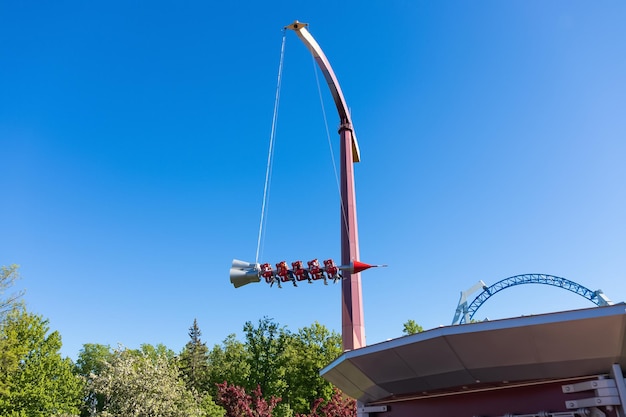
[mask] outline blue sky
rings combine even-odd
[[[206,342],[213,346],[232,332],[240,335],[243,324],[267,316],[294,331],[317,321],[334,330],[341,330],[340,286],[304,285],[279,290],[259,283],[234,290],[227,277],[232,258],[254,261],[283,27],[297,19],[307,23],[334,67],[352,114],[363,160],[355,168],[362,262],[390,264],[388,268],[362,273],[366,336],[369,344],[400,336],[403,322],[413,318],[426,329],[451,323],[460,292],[482,278],[488,285],[513,275],[536,272],[562,276],[622,302],[626,297],[626,75],[626,3],[617,1],[447,1],[396,1],[280,2],[0,2],[0,212],[0,264],[20,263],[28,310],[44,315],[63,338],[63,353],[75,358],[83,343],[126,344],[161,343],[178,352],[188,340],[188,328],[196,317]],[[273,176],[261,262],[339,257],[339,200],[311,56],[295,34],[287,33]],[[479,310],[477,317],[497,318],[593,306],[580,296],[553,287],[526,285],[498,293]],[[337,119],[329,92],[322,90],[334,150],[337,156]]]

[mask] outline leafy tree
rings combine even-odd
[[[225,409],[216,403],[210,395],[206,394],[201,397],[200,406],[204,413],[205,417],[224,417],[225,413]]]
[[[343,396],[340,390],[334,387],[334,392],[331,398],[327,402],[320,398],[313,405],[309,414],[301,414],[296,417],[357,417],[356,408],[356,400]]]
[[[316,399],[330,400],[334,392],[333,386],[319,375],[320,371],[342,353],[341,344],[341,337],[338,333],[330,331],[324,326],[315,321],[311,326],[300,329],[297,334],[293,335],[286,352],[287,354],[285,380],[289,388],[284,394],[283,399],[297,413],[307,413]]]
[[[62,345],[60,334],[56,331],[50,332],[48,321],[37,315],[30,314],[23,307],[14,309],[8,313],[0,325],[0,363],[2,367],[0,374],[0,415],[27,415],[33,417],[45,417],[64,414],[77,414],[82,400],[82,380],[72,372],[74,367],[70,359],[61,357],[59,351]]]
[[[188,388],[193,388],[199,392],[205,391],[207,383],[208,373],[208,363],[209,357],[207,345],[200,340],[201,332],[195,318],[193,324],[188,333],[191,340],[186,344],[180,356],[180,365],[181,371],[185,377],[185,381]]]
[[[280,398],[271,396],[268,402],[263,396],[260,385],[253,391],[252,395],[247,394],[245,388],[225,383],[218,384],[218,391],[217,402],[226,410],[225,417],[272,417],[272,412],[276,406],[280,402]]]
[[[83,345],[83,347],[79,353],[76,363],[76,372],[80,375],[87,377],[91,374],[99,375],[106,366],[106,363],[114,356],[109,345],[95,344],[88,343]]]
[[[215,345],[208,355],[208,379],[205,388],[214,398],[217,398],[217,384],[226,381],[237,386],[245,386],[249,380],[250,374],[250,362],[248,359],[248,352],[245,344],[237,340],[235,334],[231,334],[219,345]]]
[[[85,344],[79,353],[75,368],[75,372],[79,375],[89,384],[92,382],[93,378],[101,374],[113,357],[110,346],[99,344]],[[103,405],[105,401],[104,395],[89,391],[87,391],[85,395],[81,416],[86,417],[102,411]]]
[[[164,359],[171,363],[177,362],[176,355],[174,351],[168,348],[162,344],[153,345],[149,344],[141,344],[139,350],[129,350],[131,352],[139,357],[145,357],[155,362],[160,359]]]
[[[269,417],[276,416],[280,399],[276,397],[272,396],[267,400],[263,398],[262,392],[260,386],[255,389],[251,395],[247,394],[245,388],[225,383],[218,384],[218,394],[217,401],[226,411],[225,417]],[[342,395],[341,391],[335,388],[331,397],[327,401],[321,398],[315,401],[307,414],[296,414],[297,417],[356,417],[356,401]]]
[[[18,292],[7,296],[6,298],[2,298],[6,290],[14,285],[15,281],[19,278],[18,265],[12,264],[14,265],[0,267],[0,319],[8,312],[14,308],[19,299],[23,295],[23,291]]]
[[[216,345],[209,353],[209,373],[207,390],[217,399],[216,385],[226,381],[231,385],[241,387],[251,393],[260,384],[261,391],[269,395],[282,398],[274,410],[275,416],[289,417],[296,413],[308,413],[316,399],[330,400],[334,392],[331,384],[319,376],[320,370],[341,354],[341,337],[317,322],[292,334],[265,316],[256,326],[249,322],[244,325],[245,343],[239,342],[233,333],[220,345]]]
[[[168,358],[167,351],[143,348],[144,352],[121,349],[116,350],[99,375],[94,375],[89,384],[91,392],[104,396],[103,411],[95,415],[105,417],[140,417],[149,416],[172,417],[198,417],[208,415],[202,406],[203,398],[186,389],[183,381],[179,377],[179,371],[175,363]]]
[[[286,357],[283,353],[286,349],[291,338],[289,332],[268,318],[260,319],[257,328],[250,322],[245,322],[244,329],[246,341],[247,359],[250,369],[250,373],[246,387],[251,390],[258,385],[264,394],[278,397],[282,397],[288,387],[285,381]]]
[[[423,328],[413,320],[409,319],[408,321],[404,323],[403,328],[403,333],[406,335],[410,335],[422,332]]]

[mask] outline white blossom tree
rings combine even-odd
[[[94,416],[103,417],[203,417],[208,415],[207,408],[207,399],[201,397],[194,392],[188,390],[180,377],[178,367],[175,362],[164,353],[149,354],[139,351],[119,348],[115,351],[101,372],[97,375],[91,374],[89,380],[89,387],[92,392],[99,395],[105,400],[101,412],[94,412]]]

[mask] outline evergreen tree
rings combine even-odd
[[[403,333],[406,335],[410,335],[422,332],[423,328],[413,320],[409,319],[408,321],[403,324]]]
[[[180,356],[180,368],[185,380],[186,385],[190,389],[194,389],[198,392],[207,392],[209,351],[205,343],[201,341],[201,331],[195,318],[193,324],[189,329],[189,336],[191,340],[186,344]]]

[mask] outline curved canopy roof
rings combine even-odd
[[[615,362],[626,368],[626,303],[610,306],[443,327],[346,352],[321,371],[321,375],[348,395],[365,403],[439,390],[454,390],[488,383],[493,384],[575,377],[608,373]]]

